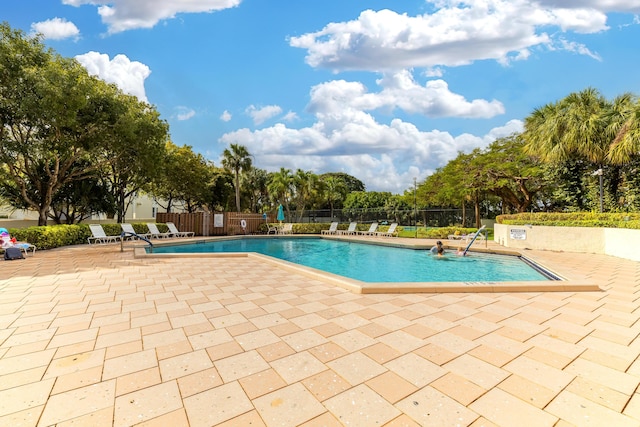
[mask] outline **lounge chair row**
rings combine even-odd
[[[92,235],[88,239],[88,244],[117,242],[122,239],[129,240],[134,240],[141,236],[146,239],[157,238],[186,237],[193,237],[195,232],[182,232],[178,230],[174,223],[170,222],[166,222],[169,232],[160,232],[155,223],[147,223],[148,233],[141,234],[136,232],[131,224],[127,223],[120,223],[123,233],[124,234],[107,236],[101,224],[91,224],[89,225]]]
[[[351,222],[349,226],[346,230],[337,230],[338,222],[332,222],[328,230],[322,230],[320,234],[327,235],[362,235],[382,237],[392,237],[397,234],[396,229],[398,225],[397,223],[392,223],[387,231],[377,231],[378,225],[380,225],[376,222],[372,223],[367,231],[357,231],[357,222]]]
[[[267,234],[279,234],[283,235],[288,234],[293,234],[293,224],[291,223],[286,223],[279,226],[277,225],[272,225],[268,226],[268,229]]]
[[[485,234],[480,231],[475,232],[462,235],[448,235],[448,240],[464,240],[465,242],[469,242],[469,241],[474,239],[475,238],[479,241],[486,240],[486,238]]]

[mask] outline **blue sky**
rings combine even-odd
[[[535,108],[591,86],[610,99],[624,92],[640,93],[640,49],[640,2],[636,0],[464,0],[371,0],[366,2],[351,0],[188,0],[23,0],[3,3],[0,19],[28,33],[41,32],[46,44],[64,56],[75,57],[93,74],[156,106],[169,125],[173,143],[189,145],[219,166],[221,153],[231,142],[247,146],[256,166],[274,172],[282,167],[322,172],[346,172],[363,181],[368,190],[402,193],[462,151],[467,152],[522,129],[522,120]]]

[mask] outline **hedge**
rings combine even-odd
[[[628,213],[606,213],[584,212],[560,213],[541,213],[524,213],[504,215],[500,215],[496,218],[496,222],[500,224],[511,225],[535,225],[554,226],[577,227],[598,227],[617,228],[640,229],[640,213],[636,212]]]
[[[64,246],[83,244],[87,244],[87,238],[92,235],[88,224],[77,224],[73,225],[32,226],[25,228],[8,228],[9,233],[18,240],[28,242],[34,245],[39,249],[51,249]],[[119,235],[123,232],[120,224],[113,224],[101,224],[104,230],[106,235]],[[148,229],[145,223],[134,223],[133,226],[136,232],[142,234],[148,233]],[[157,224],[160,232],[168,232],[168,227],[164,224]]]

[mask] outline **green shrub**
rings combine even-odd
[[[525,213],[505,215],[501,215],[496,218],[497,223],[508,225],[524,225],[526,224],[535,225],[577,227],[598,227],[619,228],[640,229],[640,213],[635,212],[631,213],[606,213],[584,212],[573,212],[571,213]]]
[[[18,240],[28,242],[36,246],[38,250],[45,249],[51,249],[59,247],[82,244],[88,244],[87,238],[92,235],[88,224],[76,224],[72,225],[35,226],[24,228],[9,228],[9,233]],[[106,235],[119,235],[123,232],[119,223],[110,223],[108,224],[101,224]],[[133,223],[132,225],[137,234],[145,234],[149,232],[146,223]],[[160,232],[168,232],[168,227],[164,224],[158,223],[157,225]]]
[[[11,235],[20,241],[25,241],[34,245],[39,249],[50,249],[58,247],[87,243],[87,237],[91,235],[87,225],[81,224],[79,225],[69,225],[35,226],[24,228],[13,228],[8,230]]]

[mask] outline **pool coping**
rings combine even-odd
[[[486,282],[364,282],[254,252],[202,253],[147,253],[145,246],[135,245],[134,250],[134,258],[160,258],[172,259],[179,258],[243,258],[252,257],[308,277],[332,283],[336,286],[358,294],[407,293],[490,293],[513,292],[582,292],[603,291],[596,283],[583,277],[569,278],[547,267],[534,257],[509,249],[485,248],[473,247],[473,252],[518,256],[525,258],[557,276],[561,280],[533,281]],[[319,238],[376,245],[416,249],[429,249],[432,244],[402,242],[378,237],[374,240],[366,239],[361,236],[339,236],[295,235],[296,238]],[[154,242],[154,246],[182,245],[243,238],[291,238],[291,235],[240,235],[233,236],[199,237],[180,240],[173,239],[160,242]],[[448,249],[453,249],[450,245],[445,245]]]

